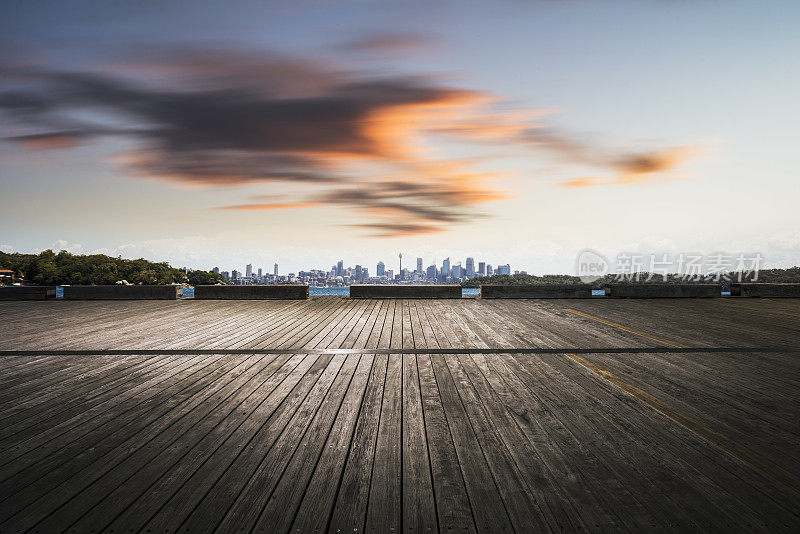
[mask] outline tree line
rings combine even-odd
[[[131,284],[154,285],[163,285],[188,283],[192,285],[214,284],[222,282],[221,274],[199,270],[186,272],[170,266],[167,262],[153,262],[143,259],[122,259],[101,254],[85,255],[75,255],[63,250],[57,253],[51,250],[46,250],[38,254],[6,253],[0,251],[0,269],[7,269],[13,271],[16,277],[26,284],[45,285],[106,285],[119,283],[125,281]]]
[[[638,277],[618,279],[616,274],[608,274],[591,283],[592,288],[601,289],[610,284],[649,283],[688,284],[701,283],[718,283],[722,285],[723,290],[727,290],[732,282],[795,283],[800,283],[800,267],[796,266],[785,269],[768,269],[760,270],[757,275],[753,272],[745,273],[730,272],[720,276],[703,276],[691,279],[687,279],[677,274],[669,274],[665,276],[660,274],[638,273]],[[568,275],[546,275],[538,276],[526,274],[515,274],[513,275],[497,275],[476,277],[465,281],[461,283],[462,287],[478,287],[482,284],[515,285],[581,284],[580,277]]]

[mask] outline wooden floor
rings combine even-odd
[[[800,299],[554,300],[354,300],[320,296],[307,301],[216,301],[0,302],[0,532],[334,532],[743,531],[798,532],[800,522]]]

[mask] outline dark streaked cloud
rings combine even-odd
[[[216,72],[209,58],[176,67],[174,57],[162,65],[164,72],[191,73],[190,80],[209,82],[174,87],[181,76],[170,77],[160,86],[134,81],[123,75],[36,70],[6,71],[6,76],[27,87],[23,93],[19,89],[0,92],[0,109],[13,124],[37,132],[6,136],[5,140],[40,147],[64,148],[93,137],[113,135],[133,137],[139,144],[139,149],[120,158],[138,172],[152,177],[192,184],[219,185],[278,180],[310,182],[346,181],[348,177],[338,170],[343,161],[387,158],[392,150],[381,137],[381,129],[388,126],[379,115],[386,110],[443,103],[468,93],[405,79],[348,79],[332,85],[330,73],[320,71],[321,84],[315,84],[314,71],[308,64],[296,70],[308,79],[304,89],[314,93],[303,96],[286,96],[286,79],[278,92],[268,78],[282,78],[290,68],[285,61],[268,60],[258,69],[251,58],[239,65],[224,55]],[[68,118],[77,111],[101,115],[118,126],[112,129]]]
[[[369,230],[374,237],[384,237],[388,238],[395,237],[430,234],[443,230],[439,227],[430,225],[415,223],[365,223],[350,226],[354,228]]]
[[[383,55],[405,55],[416,54],[431,51],[436,45],[430,35],[409,33],[385,32],[362,36],[348,40],[340,44],[339,48],[346,52],[363,53]]]
[[[20,144],[34,150],[52,150],[69,148],[80,144],[84,138],[89,136],[84,132],[78,132],[64,131],[62,132],[54,131],[45,133],[22,135],[4,138],[3,140]]]
[[[413,228],[413,234],[441,232],[450,224],[461,223],[480,216],[468,208],[474,205],[504,199],[506,195],[481,188],[467,182],[450,184],[444,183],[420,183],[401,181],[371,182],[367,185],[340,186],[303,200],[264,199],[262,195],[254,197],[252,203],[220,207],[225,210],[246,211],[271,210],[318,207],[322,206],[354,209],[362,216],[379,222],[350,226],[377,231],[373,234],[380,237],[396,237],[407,234],[406,230]],[[402,225],[396,221],[407,221]],[[274,200],[269,203],[262,200]]]
[[[608,154],[602,151],[598,151],[594,154],[587,154],[580,160],[601,170],[606,170],[607,174],[596,176],[572,178],[561,183],[561,187],[589,187],[638,183],[669,180],[676,176],[673,171],[686,162],[697,157],[703,150],[701,146],[679,146],[641,151],[621,152],[617,154]]]
[[[282,182],[294,182],[312,189],[308,195],[268,202],[256,198],[252,203],[223,207],[228,210],[263,210],[333,206],[371,220],[356,226],[386,236],[435,232],[480,216],[473,207],[509,197],[485,184],[496,175],[473,171],[484,159],[448,160],[426,143],[434,135],[454,142],[516,147],[522,154],[535,149],[573,164],[588,165],[612,174],[611,178],[582,178],[564,182],[565,187],[650,180],[692,156],[690,148],[649,151],[608,151],[580,142],[544,123],[542,110],[498,111],[498,99],[478,91],[445,86],[430,78],[411,76],[376,76],[313,60],[290,58],[277,54],[171,49],[154,58],[140,57],[113,63],[102,72],[57,70],[38,66],[0,67],[0,113],[5,129],[0,139],[36,149],[64,149],[99,138],[117,137],[133,142],[133,149],[114,158],[136,175],[183,185],[225,187],[263,183],[274,189]],[[348,44],[354,48],[402,47],[404,37],[387,35]],[[405,36],[409,44],[416,38]]]

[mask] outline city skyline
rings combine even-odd
[[[359,264],[346,265],[344,260],[339,260],[328,269],[320,268],[308,268],[300,269],[296,272],[286,272],[279,275],[279,265],[275,262],[273,274],[265,273],[260,267],[255,271],[251,262],[246,265],[244,272],[234,269],[227,270],[218,266],[212,267],[211,272],[222,274],[225,281],[244,283],[272,283],[278,281],[295,281],[316,285],[321,284],[335,284],[340,281],[345,284],[373,282],[458,282],[481,276],[490,276],[494,274],[529,274],[523,270],[512,270],[510,264],[496,264],[495,268],[491,263],[480,261],[476,270],[473,256],[464,259],[465,267],[461,261],[454,262],[448,257],[442,260],[439,267],[434,260],[426,267],[424,258],[416,257],[415,263],[416,269],[401,268],[402,252],[398,256],[398,269],[386,268],[386,263],[381,260],[375,262],[375,272]],[[184,266],[187,270],[192,268]]]

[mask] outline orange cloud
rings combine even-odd
[[[400,33],[381,33],[383,34],[362,36],[348,41],[341,44],[340,48],[347,52],[364,53],[386,55],[408,55],[431,51],[434,44],[430,36],[422,34]]]
[[[670,171],[690,160],[697,157],[702,151],[701,147],[691,146],[681,146],[638,154],[632,154],[619,159],[614,164],[622,173],[615,182],[620,184],[641,182],[650,179],[655,175]]]
[[[616,157],[606,161],[600,160],[599,166],[605,166],[618,174],[608,177],[600,177],[596,176],[572,178],[558,184],[560,187],[577,188],[640,183],[653,181],[674,179],[672,172],[681,165],[694,158],[703,151],[700,147],[688,146],[680,146],[655,151],[635,153]]]
[[[351,225],[354,228],[373,230],[372,237],[389,238],[393,238],[432,234],[444,231],[445,228],[438,226],[415,223],[365,223],[367,224]]]
[[[319,205],[319,202],[309,201],[301,201],[299,202],[269,203],[253,204],[247,204],[224,206],[213,208],[220,210],[243,211],[258,211],[271,210],[292,209],[305,208]]]
[[[49,133],[45,134],[37,134],[7,138],[4,140],[16,142],[31,150],[49,151],[50,150],[61,150],[74,147],[79,144],[80,138],[74,135],[57,133]]]
[[[431,124],[459,116],[464,108],[478,105],[487,101],[487,96],[480,93],[462,90],[444,89],[431,94],[430,98],[424,101],[395,104],[377,108],[371,112],[361,125],[361,134],[369,140],[377,155],[402,161],[416,161],[426,150],[420,139],[425,132],[432,129]]]
[[[599,177],[576,177],[564,181],[559,184],[560,187],[575,188],[593,187],[594,186],[601,185],[603,178]]]

